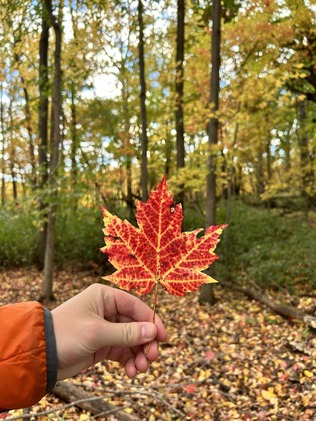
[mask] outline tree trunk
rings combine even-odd
[[[57,20],[50,9],[50,18],[55,34],[54,69],[52,108],[52,126],[51,151],[49,179],[49,185],[51,194],[48,217],[47,238],[45,254],[44,276],[43,285],[43,298],[51,300],[53,297],[53,280],[54,258],[55,236],[55,230],[57,206],[57,178],[59,159],[60,130],[61,106],[62,99],[61,94],[61,58],[62,38],[61,15],[63,6],[61,3]],[[45,0],[48,8],[49,0]]]
[[[268,185],[270,184],[272,177],[271,158],[271,141],[270,136],[269,136],[266,141],[266,152],[267,170],[267,179]],[[271,207],[271,199],[269,198],[266,203],[266,206],[269,210]]]
[[[10,97],[8,109],[8,116],[10,124],[10,136],[9,134],[10,140],[9,152],[10,168],[11,178],[12,182],[13,198],[16,203],[18,195],[17,190],[16,173],[15,168],[16,154],[15,147],[13,143],[13,135],[14,131],[13,122],[13,114],[12,109],[13,95],[10,95]]]
[[[176,136],[177,160],[177,171],[178,171],[185,167],[185,153],[184,130],[184,109],[183,105],[184,87],[184,53],[185,31],[185,0],[178,0],[177,5],[177,31],[176,54],[176,66],[175,89],[176,98],[175,103]],[[184,206],[184,185],[181,183],[179,193],[177,194],[176,201],[179,202]]]
[[[140,82],[140,92],[141,114],[141,123],[142,131],[141,142],[142,148],[141,171],[141,176],[142,198],[143,201],[146,201],[148,197],[148,179],[147,156],[148,147],[147,124],[146,95],[145,67],[144,52],[144,35],[143,12],[143,5],[142,0],[138,0],[138,13],[139,35],[139,43],[138,47],[139,51],[139,60]]]
[[[5,153],[6,145],[6,135],[5,131],[4,114],[3,92],[3,87],[1,82],[0,89],[0,121],[1,129],[0,131],[2,140],[1,149],[2,156],[1,161],[1,206],[3,207],[5,204],[5,193],[6,183],[5,179],[6,167]]]
[[[48,113],[49,97],[48,92],[49,88],[48,67],[49,31],[50,26],[49,19],[49,11],[51,7],[50,3],[47,11],[46,7],[44,2],[42,5],[42,26],[39,45],[39,98],[38,121],[38,126],[39,142],[38,153],[39,175],[38,189],[42,194],[47,187],[48,171],[48,159],[47,155],[48,141]],[[39,209],[42,220],[42,226],[39,231],[38,240],[38,265],[40,269],[43,269],[44,265],[46,242],[47,238],[47,203],[45,199],[39,198]]]
[[[212,21],[211,49],[211,66],[212,64],[210,82],[210,103],[212,115],[208,125],[208,134],[209,154],[207,163],[208,173],[207,177],[206,210],[206,218],[205,222],[206,226],[215,225],[216,221],[216,154],[214,151],[214,145],[216,145],[218,141],[218,121],[217,112],[219,108],[219,91],[220,53],[221,31],[220,21],[221,19],[221,0],[213,0]],[[215,298],[213,286],[212,284],[206,284],[201,287],[199,298],[200,305],[208,303],[212,305],[216,302]],[[208,272],[214,278],[215,270],[214,266],[211,266]]]
[[[257,153],[257,159],[256,178],[256,191],[258,202],[260,201],[260,197],[263,192],[264,192],[264,177],[263,158],[263,153],[262,148],[260,143]]]
[[[77,110],[75,98],[75,87],[73,83],[71,85],[71,124],[70,128],[71,136],[71,171],[72,187],[73,191],[76,191],[78,180],[78,173],[77,154],[79,142],[78,136],[77,125]],[[74,208],[77,209],[78,205],[78,200],[76,196],[74,196]]]
[[[127,193],[126,200],[129,212],[129,221],[133,220],[134,216],[134,212],[132,190],[132,166],[131,145],[130,132],[129,109],[129,95],[128,90],[127,81],[128,80],[124,79],[122,85],[122,92],[124,123],[124,131],[122,139],[123,144],[126,151],[126,155],[125,159],[126,165],[126,189]],[[125,73],[125,62],[123,65]]]
[[[29,95],[25,82],[23,77],[21,77],[21,81],[23,86],[23,90],[25,99],[25,118],[26,126],[28,134],[29,142],[29,150],[30,162],[32,170],[31,179],[31,186],[32,190],[35,190],[37,183],[36,167],[35,150],[34,144],[32,124],[31,117],[31,113]]]
[[[285,170],[286,174],[288,174],[291,168],[291,157],[290,153],[291,149],[291,139],[290,134],[286,134],[285,139],[286,141],[283,146],[284,151],[285,155],[284,157],[285,165]]]
[[[312,174],[311,168],[312,168],[309,156],[309,150],[308,137],[306,131],[306,103],[303,101],[299,101],[299,122],[300,126],[299,135],[300,159],[301,171],[302,195],[304,199],[304,209],[305,217],[307,220],[310,206],[311,202],[311,197],[309,193],[309,190],[312,178]]]
[[[165,149],[165,173],[167,178],[167,180],[171,170],[172,156],[173,144],[171,136],[171,127],[170,120],[166,119],[165,124],[165,142],[166,140]]]
[[[229,159],[228,180],[227,194],[226,211],[226,224],[229,224],[231,219],[232,198],[234,191],[233,187],[234,185],[234,174],[236,170],[235,171],[234,162],[234,156],[235,158],[234,152],[235,146],[237,142],[239,126],[239,125],[238,121],[235,125],[233,138],[232,147],[232,154]]]
[[[77,111],[76,99],[77,87],[78,86],[77,81],[73,80],[68,81],[70,85],[71,105],[71,122],[70,126],[71,144],[71,178],[72,190],[76,191],[77,186],[78,182],[78,168],[77,155],[80,144],[78,134],[77,126],[78,122]],[[76,45],[78,45],[79,41],[80,34],[78,34],[78,4],[74,4],[70,1],[70,10],[73,32],[74,40]],[[77,60],[72,60],[70,66],[74,68],[75,72],[77,72],[78,66]],[[78,205],[78,199],[76,195],[74,197],[74,209],[77,209]],[[74,10],[74,6],[76,6],[76,10]]]

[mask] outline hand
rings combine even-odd
[[[126,374],[131,378],[135,377],[138,372],[147,372],[150,363],[158,358],[158,343],[167,340],[167,334],[163,324],[159,317],[155,316],[155,325],[153,321],[153,311],[141,300],[124,291],[99,284],[93,284],[85,290],[56,308],[52,312],[57,350],[58,368],[57,379],[61,380],[72,376],[100,361],[106,359],[119,362],[125,369]]]

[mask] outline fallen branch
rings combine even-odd
[[[313,352],[306,346],[306,343],[297,341],[289,341],[288,344],[289,347],[296,352],[303,353],[303,354],[313,356]]]
[[[153,398],[156,401],[158,401],[172,412],[174,412],[182,418],[186,416],[184,413],[176,408],[170,403],[165,399],[164,395],[156,391],[154,387],[147,388],[145,392],[144,386],[136,385],[132,385],[133,389],[138,388],[138,391],[132,390],[128,390],[126,389],[118,392],[114,392],[115,396],[123,396],[126,400],[128,395],[137,396],[144,396]],[[101,388],[92,386],[88,386],[83,384],[84,387],[96,391],[103,393],[107,393],[107,394],[111,393],[113,394],[113,391],[106,388]],[[165,388],[165,385],[159,386]]]
[[[83,403],[93,402],[104,399],[104,397],[101,397],[93,396],[91,397],[77,400],[65,405],[62,405],[57,407],[53,407],[47,410],[34,413],[30,412],[16,416],[9,417],[5,418],[6,420],[7,421],[12,421],[24,419],[29,419],[32,417],[41,417],[49,415],[54,413],[56,414],[61,411],[64,411],[74,406],[78,406]]]
[[[316,318],[306,313],[299,310],[295,307],[288,305],[283,304],[274,300],[270,295],[266,293],[256,284],[252,282],[251,286],[247,287],[243,287],[232,283],[224,282],[220,282],[225,286],[236,290],[243,293],[247,296],[260,302],[268,307],[276,313],[286,318],[297,319],[302,321],[311,328],[316,329]]]
[[[76,402],[77,400],[76,406],[80,408],[88,411],[92,414],[95,415],[115,412],[115,416],[118,420],[123,421],[139,421],[139,418],[127,413],[120,408],[113,405],[108,402],[104,401],[104,397],[96,397],[93,399],[93,396],[89,393],[83,390],[79,387],[69,382],[65,381],[60,381],[56,386],[53,391],[54,395],[68,402]],[[92,404],[91,399],[93,402]]]

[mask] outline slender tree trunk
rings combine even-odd
[[[177,32],[176,55],[176,67],[175,88],[176,98],[175,109],[176,131],[177,162],[177,171],[178,171],[185,167],[185,153],[184,130],[184,108],[183,104],[184,88],[184,55],[185,33],[185,0],[178,0],[177,5]],[[183,207],[185,197],[184,190],[184,186],[183,184],[179,186],[180,190],[176,197],[176,201],[182,203]]]
[[[39,98],[38,121],[39,144],[38,151],[39,176],[38,189],[41,193],[41,197],[39,200],[39,209],[42,220],[42,226],[39,231],[38,240],[38,265],[40,269],[43,269],[44,265],[47,234],[47,203],[46,199],[43,199],[43,194],[47,187],[48,171],[48,119],[49,93],[48,60],[49,38],[49,30],[50,26],[49,15],[49,10],[51,10],[51,5],[49,2],[48,9],[43,1],[42,8],[42,26],[39,45]]]
[[[61,112],[62,108],[61,85],[61,58],[62,38],[61,15],[63,5],[60,3],[59,15],[57,19],[50,9],[50,17],[51,23],[54,29],[55,37],[54,66],[53,92],[52,105],[52,127],[51,150],[49,180],[49,185],[51,193],[51,200],[49,206],[47,234],[47,238],[45,254],[44,276],[43,285],[43,298],[48,299],[53,299],[53,279],[54,259],[55,237],[55,231],[58,193],[57,192],[58,187],[57,182],[57,177],[59,161],[60,128]],[[48,0],[46,0],[46,6],[49,6]]]
[[[206,226],[216,225],[216,154],[214,151],[214,145],[216,145],[218,141],[218,128],[219,124],[217,115],[216,115],[219,108],[220,54],[221,30],[220,22],[221,20],[221,0],[213,0],[212,21],[211,50],[211,66],[210,87],[210,105],[213,114],[208,125],[208,134],[209,154],[207,163],[208,173],[207,177],[206,216],[205,222]],[[199,298],[200,305],[208,303],[212,305],[215,303],[214,289],[212,284],[206,284],[201,287]],[[214,278],[215,269],[212,265],[209,270],[210,275]]]
[[[16,175],[14,165],[14,160],[13,162],[14,157],[12,153],[10,160],[10,168],[12,183],[13,196],[14,202],[17,202],[18,196],[17,188]]]
[[[129,217],[130,221],[134,219],[134,208],[133,203],[132,182],[132,159],[129,151],[127,154],[126,161],[126,174],[127,194],[127,203],[129,211]],[[126,132],[126,140],[130,146],[130,136],[129,132],[130,131]]]
[[[126,55],[126,47],[124,43],[120,44],[121,61],[118,66],[119,70],[119,77],[122,87],[121,93],[122,99],[122,108],[123,122],[122,122],[124,129],[122,132],[122,144],[124,151],[124,155],[122,160],[125,168],[124,181],[122,181],[122,194],[124,202],[127,204],[130,222],[135,218],[134,209],[133,197],[132,174],[132,157],[134,156],[131,142],[130,125],[130,99],[128,73],[129,75],[128,64],[128,59]],[[128,33],[128,42],[129,44],[130,33]]]
[[[126,171],[126,186],[127,194],[126,201],[129,211],[129,216],[130,220],[133,220],[134,214],[133,200],[132,191],[132,160],[131,151],[130,132],[129,109],[129,95],[128,90],[127,81],[124,77],[122,84],[123,85],[122,92],[123,107],[124,123],[124,133],[122,139],[123,144],[126,151],[126,167],[125,165]],[[124,66],[124,74],[125,72],[125,63]]]
[[[272,176],[271,159],[271,141],[270,136],[269,136],[266,141],[266,158],[267,166],[266,164],[267,170],[267,181],[268,185],[270,184]],[[271,199],[269,198],[266,203],[266,206],[269,210],[271,207]]]
[[[300,124],[299,139],[300,153],[301,175],[302,195],[304,199],[304,209],[305,217],[307,220],[311,201],[311,197],[308,190],[309,190],[311,180],[312,180],[311,164],[309,156],[309,150],[308,137],[306,131],[306,103],[303,101],[299,101],[299,120]]]
[[[172,156],[173,144],[171,136],[171,132],[170,121],[166,119],[165,126],[165,142],[166,140],[165,149],[165,172],[167,179],[169,175],[171,170]]]
[[[271,159],[271,140],[269,136],[266,141],[266,151],[267,169],[267,177],[268,181],[270,181],[272,177]]]
[[[290,130],[285,136],[284,144],[283,147],[285,155],[284,159],[285,163],[285,172],[288,174],[291,168],[291,157],[290,153],[291,149],[291,141]]]
[[[239,126],[239,125],[238,121],[235,125],[235,126],[232,145],[232,155],[230,158],[230,162],[228,168],[228,182],[227,193],[226,214],[226,224],[229,224],[231,219],[232,202],[232,198],[234,191],[233,187],[234,185],[234,172],[235,174],[234,159],[235,155],[234,154],[234,148],[237,142]]]
[[[213,151],[214,147],[218,142],[218,130],[219,122],[216,114],[219,108],[219,82],[220,60],[220,50],[221,30],[220,26],[221,8],[220,0],[213,0],[212,23],[212,56],[210,86],[210,104],[213,115],[210,119],[208,126],[208,142],[210,151],[207,164],[208,169],[207,184],[206,213],[206,224],[207,226],[215,224],[216,216],[216,162],[217,154]]]
[[[257,183],[256,188],[256,192],[258,200],[258,203],[260,200],[260,196],[264,191],[264,176],[263,157],[263,153],[262,148],[260,143],[257,153],[257,161],[256,180]]]
[[[73,191],[76,191],[78,180],[78,168],[77,155],[80,144],[79,143],[78,133],[77,126],[78,123],[77,118],[77,108],[76,104],[77,82],[75,81],[70,81],[71,105],[71,123],[70,127],[71,137],[71,171],[72,187]],[[70,1],[70,11],[72,23],[73,33],[75,44],[78,45],[78,39],[80,35],[78,33],[78,4],[74,4]],[[76,61],[73,59],[70,65],[74,70],[76,72],[78,65]],[[74,209],[77,209],[78,205],[78,200],[75,196],[74,201]],[[75,11],[74,6],[77,6]]]
[[[233,184],[234,188],[234,195],[239,196],[241,191],[243,190],[242,181],[243,181],[243,177],[242,168],[240,164],[238,162],[235,169],[234,167],[234,180]]]
[[[147,124],[146,94],[145,68],[144,51],[144,34],[143,11],[143,5],[142,0],[138,0],[138,14],[139,36],[139,43],[138,47],[139,51],[139,60],[140,82],[140,92],[141,114],[141,120],[142,134],[141,141],[142,149],[141,172],[142,201],[146,201],[148,197],[148,179],[147,156],[148,147]]]
[[[29,142],[29,150],[30,162],[32,170],[31,179],[31,186],[32,190],[35,190],[37,185],[36,164],[35,151],[33,133],[31,118],[31,110],[28,90],[25,81],[23,77],[21,77],[21,82],[22,82],[25,101],[25,119]]]
[[[12,108],[13,96],[11,96],[8,108],[8,114],[10,125],[10,145],[9,149],[10,169],[12,183],[13,197],[13,198],[16,203],[18,196],[17,188],[16,173],[15,167],[16,155],[15,148],[13,142],[13,135],[14,131],[13,122],[13,115]]]
[[[71,169],[72,187],[73,191],[76,191],[78,172],[77,155],[79,140],[78,142],[77,119],[77,109],[75,99],[75,87],[73,83],[71,86],[71,129],[70,127],[71,135]],[[75,201],[74,206],[76,210],[78,205],[78,201],[76,198]]]
[[[0,131],[2,139],[1,148],[1,155],[2,153],[1,160],[1,204],[2,208],[5,204],[6,199],[5,195],[6,179],[5,181],[6,165],[5,155],[6,143],[6,135],[5,131],[4,114],[3,92],[3,87],[1,82],[0,87],[0,119],[1,131]]]

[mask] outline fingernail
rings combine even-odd
[[[155,337],[156,329],[154,324],[149,323],[144,325],[143,325],[141,329],[141,333],[143,338],[147,340],[148,339],[152,339]]]

